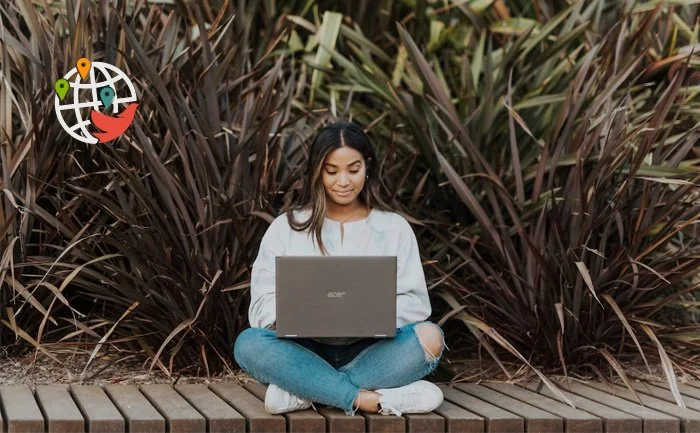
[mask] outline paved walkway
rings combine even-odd
[[[555,399],[546,387],[539,388],[535,382],[526,387],[500,384],[457,384],[453,387],[442,386],[445,397],[444,403],[432,413],[398,416],[363,414],[354,417],[346,416],[342,410],[317,404],[318,413],[312,409],[280,415],[270,415],[265,411],[263,402],[266,386],[257,382],[240,386],[234,383],[220,383],[209,385],[187,384],[172,386],[166,384],[87,386],[37,386],[34,393],[26,386],[0,386],[3,432],[50,432],[61,433],[84,432],[321,432],[502,432],[541,433],[568,432],[683,433],[700,432],[700,382],[680,386],[686,408],[678,407],[665,385],[635,384],[636,390],[645,406],[638,404],[633,394],[622,386],[612,390],[604,385],[594,383],[569,385],[565,394],[574,404],[576,409]]]

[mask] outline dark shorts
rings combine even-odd
[[[369,337],[346,345],[336,345],[326,344],[307,338],[299,338],[292,340],[295,342],[317,354],[335,368],[337,369],[348,363],[356,357],[361,352],[366,348],[382,340]]]

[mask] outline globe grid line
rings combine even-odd
[[[82,132],[82,136],[87,139],[91,141],[91,145],[99,141],[99,140],[91,135],[87,129],[86,126],[91,123],[84,124],[84,122],[79,122],[78,125]],[[77,90],[72,92],[74,99],[74,106],[79,103],[79,91]],[[76,117],[76,120],[83,119],[80,112],[80,108],[76,107],[74,109]],[[93,78],[94,76],[93,72],[93,68],[91,66],[90,71],[91,85],[90,87],[95,87]],[[75,74],[75,84],[79,84],[81,78],[80,74]],[[98,105],[92,108],[97,108],[100,106]],[[94,98],[92,102],[95,102]]]

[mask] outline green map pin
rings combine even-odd
[[[55,89],[58,96],[61,101],[63,101],[69,89],[70,88],[69,83],[66,79],[58,79],[55,85]]]

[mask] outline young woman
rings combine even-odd
[[[446,347],[440,326],[426,320],[432,312],[415,234],[406,219],[391,210],[379,197],[375,151],[365,133],[354,123],[339,122],[323,127],[312,143],[302,196],[295,206],[274,220],[264,235],[252,271],[249,317],[251,327],[240,334],[234,345],[234,357],[239,366],[262,383],[269,383],[264,405],[269,413],[280,413],[309,408],[315,402],[338,407],[353,416],[358,409],[370,413],[393,414],[430,412],[443,402],[443,394],[436,385],[422,379],[436,368]],[[356,338],[278,339],[275,333],[275,257],[285,255],[397,255],[397,300],[396,337],[389,339]]]

